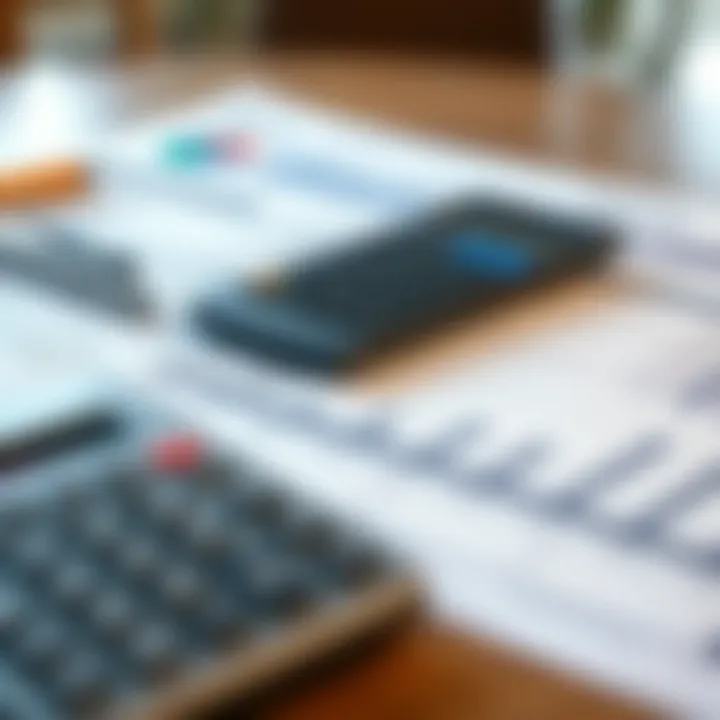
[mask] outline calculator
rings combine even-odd
[[[74,720],[78,718],[196,718],[216,703],[246,699],[285,677],[403,619],[417,606],[421,591],[402,562],[379,548],[358,529],[289,489],[288,483],[208,442],[186,426],[125,392],[109,391],[104,384],[79,382],[2,409],[0,424],[0,718],[16,720]]]
[[[80,233],[43,225],[41,218],[12,223],[7,221],[0,226],[0,278],[37,288],[121,320],[133,323],[145,323],[152,319],[156,308],[142,278],[142,274],[132,254],[94,244],[84,239]]]
[[[285,268],[266,271],[248,279],[234,282],[197,302],[188,319],[189,334],[200,339],[202,344],[230,353],[247,354],[307,373],[332,374],[350,370],[377,352],[463,314],[486,309],[537,288],[598,270],[611,257],[615,242],[613,230],[596,222],[558,214],[535,207],[484,198],[463,199],[387,226],[342,247]]]

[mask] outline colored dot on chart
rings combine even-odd
[[[171,167],[180,170],[195,170],[204,166],[217,163],[236,164],[240,165],[252,163],[256,160],[259,154],[259,147],[256,137],[250,134],[237,132],[214,135],[186,135],[170,137],[163,148],[163,161]]]
[[[173,168],[184,170],[195,169],[212,161],[214,154],[212,144],[206,137],[195,135],[185,135],[170,138],[163,149],[163,160]]]
[[[259,152],[259,148],[257,140],[255,136],[245,133],[233,133],[219,136],[214,139],[214,143],[218,158],[224,162],[237,163],[251,163],[257,159]]]

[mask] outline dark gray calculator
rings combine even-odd
[[[429,329],[446,320],[514,298],[524,292],[599,269],[611,255],[615,244],[612,230],[598,222],[560,215],[552,210],[472,197],[393,225],[326,254],[296,264],[276,274],[267,274],[214,291],[197,303],[190,316],[190,331],[205,343],[231,353],[240,352],[313,373],[337,373],[354,367],[381,349]]]
[[[0,431],[0,718],[16,720],[68,720],[78,718],[197,718],[214,703],[243,697],[400,619],[417,604],[418,591],[409,573],[373,542],[255,466],[229,457],[181,424],[125,395],[78,388],[38,403],[3,410]]]

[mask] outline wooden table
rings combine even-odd
[[[275,84],[326,104],[393,122],[398,125],[480,143],[513,156],[545,163],[560,163],[592,172],[642,178],[659,183],[704,185],[706,175],[692,173],[692,158],[684,156],[679,164],[670,137],[682,137],[680,125],[658,129],[657,147],[662,150],[647,164],[639,161],[618,138],[621,129],[638,110],[628,99],[587,92],[594,122],[586,143],[565,143],[550,129],[555,88],[549,78],[537,71],[519,67],[481,65],[449,61],[305,54],[267,58],[262,72]],[[616,720],[650,718],[650,714],[493,645],[488,639],[467,637],[436,620],[424,619],[356,662],[327,672],[276,701],[260,714],[269,720],[551,720]],[[242,75],[239,60],[196,59],[192,61],[156,62],[93,74],[89,87],[103,86],[103,103],[114,97],[116,115],[126,119],[146,115],[238,82]],[[592,302],[608,290],[583,284],[548,296],[541,314],[534,308],[531,325],[553,320]],[[528,330],[522,312],[511,311],[488,326],[473,326],[472,332],[504,338]],[[423,366],[421,358],[394,359],[389,373],[409,377],[407,368]],[[375,368],[364,379],[373,387],[387,382],[387,368]],[[82,183],[82,174],[68,173],[66,190],[75,192]],[[453,339],[462,349],[467,332],[455,329]],[[53,175],[53,189],[62,189],[62,174]],[[101,105],[92,92],[87,101]],[[6,192],[5,201],[19,199]],[[437,343],[426,352],[437,354]],[[108,117],[99,106],[98,117]]]
[[[316,101],[391,122],[398,126],[468,141],[520,159],[580,169],[585,172],[628,178],[715,194],[720,190],[720,157],[716,151],[714,130],[720,110],[720,91],[702,87],[694,77],[673,87],[666,104],[639,102],[637,98],[585,84],[575,93],[578,118],[562,111],[566,104],[556,82],[545,72],[533,67],[446,59],[307,52],[273,55],[261,61],[261,77]],[[64,73],[67,104],[63,109],[63,71],[56,72],[52,89],[48,93],[48,113],[74,112],[78,93],[94,96],[87,113],[103,128],[112,120],[135,118],[234,84],[245,75],[243,58],[192,57],[183,59],[143,61],[119,67]],[[0,165],[0,206],[19,203],[39,188],[55,196],[76,191],[82,177],[66,168],[66,157],[59,157],[47,177],[35,174],[11,185]],[[18,71],[0,83],[0,107],[20,86],[32,84],[37,68],[25,73]],[[0,115],[0,131],[8,115]],[[33,95],[35,113],[38,98]]]
[[[529,661],[485,639],[469,636],[436,623],[427,622],[413,628],[377,649],[374,654],[351,665],[321,675],[315,682],[273,703],[272,709],[258,715],[260,720],[450,720],[650,720],[654,715]]]

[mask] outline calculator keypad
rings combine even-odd
[[[94,485],[75,486],[0,512],[1,543],[0,586],[0,658],[42,701],[51,718],[96,717],[130,698],[191,672],[195,666],[266,638],[385,577],[389,565],[360,539],[352,538],[328,517],[299,503],[265,478],[209,463],[191,470],[164,473],[146,472],[111,473]]]

